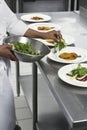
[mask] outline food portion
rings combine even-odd
[[[75,52],[71,52],[67,53],[69,52],[66,52],[62,53],[58,56],[61,58],[65,60],[76,60],[74,59],[78,58],[82,56],[78,56]]]
[[[34,20],[43,20],[43,18],[38,16],[35,16],[30,19]]]
[[[56,42],[52,39],[46,39],[45,41],[49,43],[54,44]]]
[[[53,29],[55,27],[44,26],[40,26],[36,29],[40,30],[45,31]]]
[[[79,64],[78,64],[77,68],[74,69],[70,71],[71,72],[66,74],[66,75],[72,77],[72,79],[75,79],[81,81],[84,81],[82,82],[87,81],[87,68],[82,66]]]
[[[59,50],[59,51],[65,47],[67,46],[65,45],[67,45],[65,41],[62,37],[58,36],[57,35],[58,42],[54,42],[56,41],[52,39],[45,39],[45,41],[51,44],[54,44],[54,53],[58,52],[56,51]]]
[[[16,42],[12,44],[13,48],[13,50],[15,50],[22,53],[27,54],[36,55],[40,55],[40,52],[33,50],[31,44],[27,42],[27,43]]]

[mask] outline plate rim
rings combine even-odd
[[[28,27],[39,32],[49,32],[53,30],[56,30],[57,31],[61,29],[61,26],[56,23],[53,22],[45,22],[44,24],[43,22],[39,22],[39,23],[32,23],[28,25]],[[36,27],[37,26],[37,27],[41,25],[43,26],[46,26],[47,25],[48,26],[54,25],[55,27],[52,29],[51,30],[45,30],[43,31],[43,30],[38,30],[31,27],[34,27],[35,26]],[[37,25],[35,26],[35,25]]]
[[[70,35],[63,33],[62,32],[62,36],[68,37],[66,36],[70,37],[70,40],[72,37],[72,40],[73,38],[72,43],[67,43],[66,41],[67,45],[70,45],[74,43],[75,41],[74,37]]]
[[[36,38],[35,39],[44,43],[45,45],[53,47],[55,45],[47,42],[46,43],[46,39]],[[72,42],[67,44],[68,45],[72,45],[70,44],[74,43],[75,40],[74,39],[71,35],[63,34],[65,36],[69,36],[74,40]]]
[[[86,62],[87,60],[86,55],[87,57],[86,51],[87,53],[86,49],[84,49],[77,47],[65,47],[67,48],[71,48],[69,49],[73,48],[74,50],[74,48],[83,50],[84,54],[83,58],[82,59],[82,60],[75,61],[67,62],[68,61],[63,62],[63,60],[58,60],[56,56],[52,51],[47,55],[49,59],[51,59],[53,61],[60,63],[66,64],[70,64],[75,63],[73,64],[78,63]],[[53,54],[53,59],[52,57]],[[56,54],[57,54],[57,53],[56,52]]]
[[[44,40],[46,39],[34,38],[37,40],[43,42],[43,44],[45,44],[45,45],[53,47],[54,45],[55,44],[48,43]],[[47,43],[45,43],[45,42],[46,42]]]
[[[22,20],[28,22],[35,22],[33,23],[37,22],[35,23],[41,22],[50,21],[51,20],[51,16],[47,15],[48,14],[36,13],[28,13],[30,14],[25,14],[20,17],[21,19]],[[29,20],[22,18],[28,16],[30,17],[31,14],[33,18],[34,14],[38,15],[42,15],[44,17],[48,17],[47,21],[46,19],[42,20],[30,20],[29,18]]]
[[[76,87],[87,88],[87,82],[83,82],[75,80],[72,80],[68,77],[70,76],[66,76],[65,78],[66,71],[64,72],[65,69],[67,68],[69,71],[70,73],[69,67],[71,67],[73,68],[71,69],[75,69],[72,67],[74,67],[78,66],[78,64],[67,64],[69,65],[65,65],[58,70],[57,74],[60,79],[64,82],[70,85],[72,85]],[[87,63],[81,63],[81,65],[87,67]],[[63,76],[61,78],[62,73],[63,72]],[[68,79],[70,80],[65,80],[66,79],[64,78]],[[73,82],[70,81],[75,81]]]

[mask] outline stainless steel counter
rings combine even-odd
[[[35,115],[33,115],[34,119],[34,123],[38,123],[37,116],[37,102],[38,104],[37,95],[37,87],[38,89],[37,82],[37,68],[38,66],[41,72],[41,73],[45,80],[48,85],[49,89],[50,89],[52,94],[59,106],[61,110],[68,122],[70,127],[68,128],[70,129],[77,130],[83,130],[87,129],[87,88],[79,88],[75,86],[72,86],[66,83],[65,83],[59,79],[57,74],[58,70],[64,64],[57,63],[50,60],[46,57],[45,57],[41,60],[40,61],[33,64],[33,91],[35,95],[33,95],[33,111]],[[50,15],[52,18],[51,22],[54,22],[60,25],[61,27],[61,32],[73,36],[75,39],[75,45],[86,49],[87,47],[87,23],[86,18],[83,17],[79,14],[75,12],[59,12],[47,13],[46,11],[46,14]],[[24,89],[27,83],[27,87],[28,85],[28,81],[24,83],[22,82],[22,85],[24,91]],[[23,80],[24,76],[23,79],[21,76],[21,81]],[[28,92],[28,86],[27,88],[27,94]],[[61,129],[57,128],[59,129],[57,130],[63,130]],[[25,84],[25,86],[23,86],[23,84]],[[54,130],[56,129],[51,129]],[[26,96],[26,93],[25,94]]]

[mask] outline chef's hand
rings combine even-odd
[[[43,38],[46,39],[52,39],[57,42],[59,42],[62,37],[61,33],[59,32],[61,31],[57,31],[53,30],[54,31],[50,31],[46,33],[44,33]]]
[[[7,58],[13,61],[18,61],[18,60],[14,54],[12,53],[11,48],[12,50],[12,45],[0,45],[0,56],[3,57]]]
[[[52,39],[56,41],[56,42],[60,41],[60,40],[62,37],[61,33],[59,32],[61,31],[57,31],[53,30],[48,32],[40,32],[29,28],[25,33],[24,36],[33,38],[37,38],[48,39]]]

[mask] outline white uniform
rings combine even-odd
[[[7,70],[9,63],[7,59],[0,57],[0,130],[14,130],[15,124],[15,115],[14,102],[14,98],[11,85],[9,79],[9,77],[7,75]],[[4,0],[0,0],[0,44],[4,43],[3,42],[3,38],[7,36],[6,32],[8,32],[12,34],[21,35],[23,35],[25,33],[28,28],[26,24],[25,24],[21,21],[16,18],[15,14],[11,11],[7,5]]]

